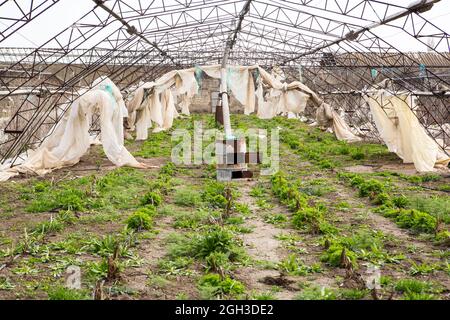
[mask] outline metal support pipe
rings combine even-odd
[[[318,93],[323,96],[340,95],[344,94],[349,95],[365,95],[373,93],[377,93],[377,90],[348,90],[346,91],[333,91],[329,92],[319,91]],[[440,97],[450,97],[450,91],[434,92],[428,91],[410,91],[412,92],[405,91],[404,93],[406,94],[410,94],[414,96],[419,96]],[[401,95],[401,91],[396,94]]]
[[[242,10],[239,15],[238,22],[235,29],[228,39],[226,45],[221,65],[221,84],[220,88],[222,105],[223,119],[225,133],[226,139],[233,137],[230,118],[230,113],[228,96],[227,79],[227,66],[229,55],[236,41],[238,33],[241,29],[243,20],[245,16],[248,12],[250,8],[250,4],[252,0],[247,0]]]
[[[225,135],[226,139],[232,138],[233,136],[231,125],[230,117],[230,113],[228,97],[227,78],[227,63],[228,57],[224,58],[221,67],[221,83],[220,87],[222,107],[223,119]]]

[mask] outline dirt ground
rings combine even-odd
[[[71,291],[69,298],[138,299],[205,299],[199,280],[208,273],[204,260],[193,255],[188,266],[162,270],[161,262],[170,262],[173,238],[204,233],[202,226],[178,227],[184,213],[188,220],[204,210],[205,203],[191,206],[181,205],[176,195],[179,190],[190,190],[194,193],[202,194],[208,181],[215,180],[206,176],[210,169],[206,166],[179,167],[173,177],[174,183],[173,190],[164,196],[151,230],[138,232],[137,239],[122,260],[121,274],[114,279],[106,279],[98,269],[105,256],[92,250],[94,238],[100,241],[106,237],[117,237],[123,230],[128,217],[137,209],[142,195],[149,190],[148,183],[155,181],[161,169],[171,159],[166,155],[136,158],[150,167],[142,170],[121,171],[115,179],[127,178],[120,192],[106,196],[98,191],[86,192],[87,209],[74,210],[74,218],[57,229],[41,225],[56,218],[60,210],[33,212],[30,207],[41,196],[36,192],[38,184],[44,182],[57,191],[69,185],[84,192],[92,179],[95,183],[104,177],[108,177],[117,170],[103,155],[100,147],[94,146],[76,166],[55,171],[43,177],[20,176],[2,185],[0,203],[0,299],[62,299],[68,295],[55,290],[64,286],[67,266],[76,265],[81,267],[83,279],[79,297]],[[450,299],[450,258],[449,247],[435,242],[426,236],[401,227],[392,220],[374,211],[376,207],[368,198],[359,197],[357,190],[337,177],[338,171],[367,175],[374,179],[386,179],[376,174],[393,172],[403,175],[387,178],[395,193],[403,193],[407,196],[450,198],[444,186],[450,184],[448,169],[437,172],[438,178],[417,184],[404,177],[417,175],[413,166],[402,164],[400,160],[378,158],[358,160],[338,168],[321,169],[283,144],[281,150],[281,170],[301,182],[300,191],[310,193],[310,203],[321,203],[328,208],[327,221],[340,232],[331,238],[351,237],[361,232],[379,232],[382,243],[383,260],[378,265],[382,278],[382,288],[374,296],[378,299],[403,299],[407,296],[398,283],[405,279],[432,284],[432,288],[408,297]],[[226,273],[230,278],[243,284],[245,291],[238,294],[219,295],[215,298],[264,299],[373,299],[374,293],[361,285],[361,279],[366,279],[374,256],[358,257],[358,267],[351,270],[330,265],[323,260],[325,236],[297,228],[292,222],[294,212],[277,198],[271,190],[270,177],[258,176],[256,178],[235,181],[233,185],[238,195],[234,201],[249,208],[247,213],[234,212],[231,216],[244,221],[231,231],[235,241],[246,254],[246,262],[235,263]],[[141,150],[142,142],[129,145],[132,151]],[[252,194],[257,187],[265,190],[259,197]],[[37,225],[49,229],[40,233],[35,230]],[[126,199],[127,185],[134,194]],[[211,216],[199,224],[209,224]],[[95,201],[101,201],[101,207],[94,206]]]

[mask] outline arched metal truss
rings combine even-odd
[[[3,128],[6,139],[0,143],[0,163],[13,158],[13,165],[25,150],[39,145],[51,127],[60,120],[68,104],[98,76],[107,75],[124,91],[132,90],[139,82],[152,80],[173,69],[221,62],[230,39],[233,43],[228,59],[229,63],[247,65],[258,64],[267,69],[278,64],[291,79],[301,79],[335,108],[344,109],[349,124],[359,128],[362,135],[370,133],[370,138],[378,137],[370,115],[361,95],[386,78],[393,82],[389,89],[393,94],[408,93],[418,96],[417,108],[414,112],[430,135],[444,148],[450,147],[450,136],[447,125],[450,121],[450,51],[449,30],[443,30],[424,16],[426,11],[433,10],[433,4],[450,0],[387,1],[377,0],[174,0],[92,0],[92,8],[79,19],[37,48],[0,48],[0,103],[19,97],[12,116]],[[13,17],[0,17],[0,43],[22,27],[58,3],[63,5],[65,0],[0,1],[0,7],[15,5],[18,13]],[[405,41],[415,43],[428,52],[408,53],[379,32],[384,29],[402,33]]]
[[[59,2],[61,0],[33,0],[29,1],[11,0],[0,0],[0,38],[0,43],[37,17]],[[9,14],[5,15],[1,12],[7,11],[4,9],[8,9]]]

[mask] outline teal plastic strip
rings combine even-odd
[[[113,87],[109,84],[107,85],[102,85],[100,86],[101,90],[106,91],[110,96],[110,98],[114,106],[117,103],[114,97],[113,92]]]
[[[203,86],[202,85],[203,70],[198,66],[196,64],[195,69],[195,73],[194,71],[196,81],[197,81],[199,87]]]

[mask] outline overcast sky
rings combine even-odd
[[[44,43],[49,39],[60,31],[69,26],[95,6],[92,0],[61,0],[59,3],[24,27],[19,31],[1,43],[0,47],[35,47]],[[374,30],[377,35],[381,36],[389,42],[404,51],[412,51],[425,50],[425,47],[419,44],[413,39],[403,34],[400,30],[394,28],[380,27]],[[423,15],[437,26],[442,29],[447,33],[450,33],[450,0],[442,0],[431,10]],[[0,16],[10,16],[15,14],[16,10],[12,10],[13,6],[7,4],[0,7]],[[411,3],[411,0],[391,0],[392,3],[404,5]],[[442,43],[438,49],[445,52],[449,52],[448,43]],[[0,30],[6,28],[0,25]],[[171,1],[165,1],[166,4]]]

